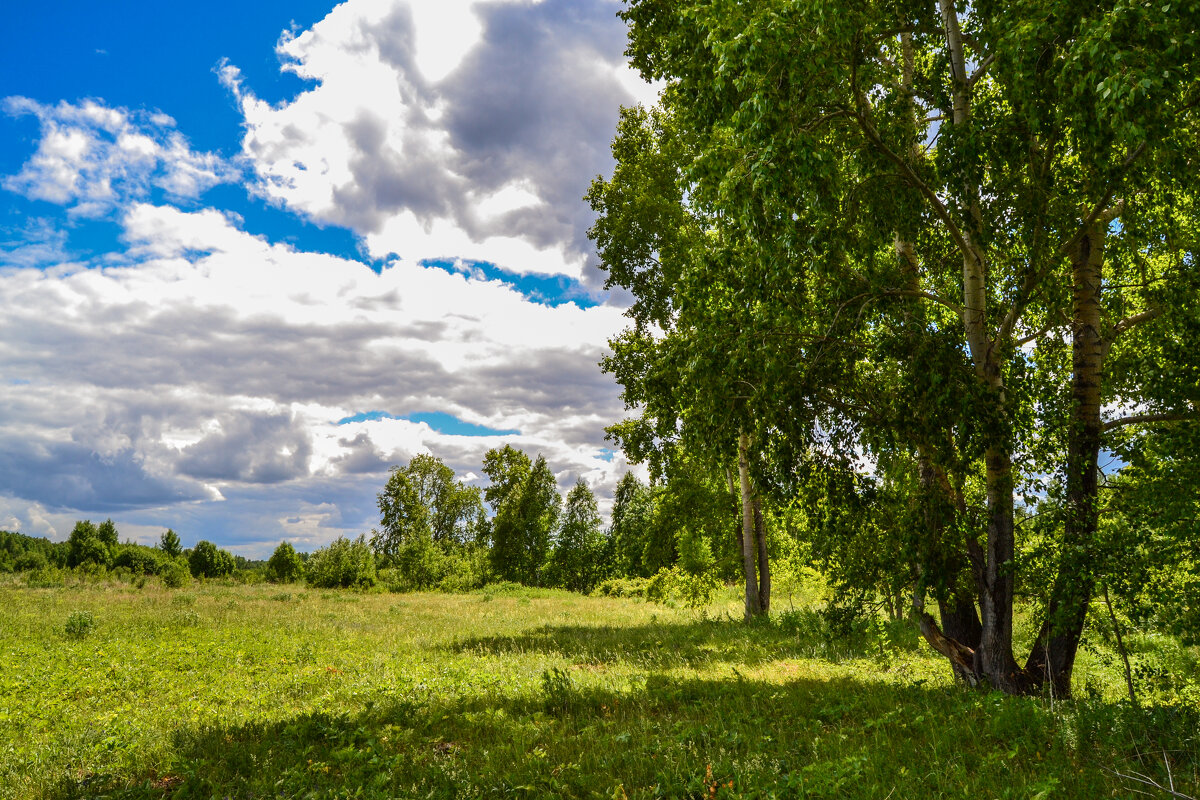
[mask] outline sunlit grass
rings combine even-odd
[[[197,585],[181,590],[86,584],[53,589],[0,588],[0,797],[341,797],[599,796],[610,797],[1096,797],[1128,795],[1128,784],[1105,768],[1166,775],[1159,750],[1166,751],[1178,789],[1195,794],[1198,751],[1194,706],[1139,712],[1117,704],[1122,682],[1099,648],[1081,666],[1096,698],[1067,704],[970,692],[953,684],[945,668],[902,622],[848,640],[829,637],[804,601],[780,612],[773,624],[742,625],[733,596],[701,612],[558,592],[393,595],[314,591],[296,587]],[[95,624],[80,637],[66,634],[68,618],[89,611]]]

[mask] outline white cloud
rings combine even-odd
[[[587,269],[589,212],[581,199],[592,177],[610,168],[609,146],[619,105],[652,99],[655,92],[624,64],[624,29],[615,0],[547,0],[540,2],[349,0],[308,31],[280,42],[285,68],[318,84],[289,102],[274,106],[257,98],[232,64],[222,68],[221,77],[238,99],[247,123],[242,152],[256,173],[262,194],[318,221],[346,226],[364,236],[371,255],[380,258],[394,253],[406,260],[453,257],[492,261],[510,270],[595,278]]]
[[[136,203],[121,218],[130,247],[124,264],[90,269],[0,271],[0,375],[20,382],[0,383],[0,482],[28,502],[101,514],[120,513],[142,525],[159,524],[137,509],[156,509],[164,527],[191,504],[236,500],[245,515],[255,495],[270,509],[272,488],[314,486],[351,479],[372,499],[387,467],[428,451],[445,459],[462,474],[477,470],[485,449],[507,442],[545,455],[563,476],[583,475],[603,488],[620,476],[599,450],[603,427],[621,414],[616,388],[596,367],[604,342],[625,323],[618,308],[535,304],[506,284],[406,262],[394,262],[378,274],[356,262],[300,251],[247,234],[225,214]],[[424,423],[390,419],[338,425],[339,419],[372,409],[399,415],[440,410],[471,423],[521,431],[519,436],[475,437],[440,434]],[[344,515],[345,525],[361,528],[372,521],[369,516]],[[331,537],[346,530],[321,528]]]
[[[50,106],[22,97],[8,97],[3,104],[8,115],[36,115],[42,129],[39,147],[20,172],[3,180],[3,188],[27,197],[69,207],[73,214],[85,217],[101,216],[127,200],[147,197],[155,188],[174,198],[194,198],[216,184],[236,179],[237,171],[215,154],[193,152],[182,134],[174,128],[174,120],[162,113],[146,113],[110,108],[90,100],[77,105],[65,102]]]

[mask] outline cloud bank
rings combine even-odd
[[[107,107],[99,100],[48,105],[16,97],[5,101],[8,114],[37,116],[41,133],[36,149],[2,189],[60,209],[60,217],[31,221],[20,235],[0,248],[0,408],[0,525],[62,537],[77,517],[114,515],[124,534],[150,542],[169,524],[191,541],[204,535],[249,555],[264,555],[283,537],[309,548],[369,528],[387,467],[430,451],[472,480],[485,450],[506,442],[546,454],[564,487],[583,476],[605,497],[627,465],[604,448],[603,427],[623,415],[617,388],[597,367],[607,339],[624,326],[620,308],[610,304],[544,303],[470,262],[482,260],[515,274],[542,273],[597,284],[588,267],[590,212],[581,199],[590,178],[611,168],[608,147],[619,106],[646,92],[623,65],[624,32],[612,0],[424,4],[350,0],[310,30],[280,39],[282,65],[312,82],[310,88],[279,106],[259,101],[232,64],[218,70],[246,118],[231,156],[194,152],[166,114]],[[373,266],[248,233],[235,210],[207,207],[205,191],[230,182],[290,213],[351,230],[361,238]],[[119,248],[93,258],[72,258],[63,233],[80,219],[109,219],[119,230]],[[432,411],[512,435],[452,435],[404,418]]]

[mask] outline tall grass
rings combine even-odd
[[[464,595],[355,593],[260,586],[195,585],[185,590],[83,583],[53,588],[0,587],[0,797],[629,797],[1124,797],[1143,787],[1115,773],[1142,773],[1166,784],[1169,776],[1181,794],[1200,795],[1200,709],[1183,692],[1140,710],[1120,701],[1124,682],[1101,635],[1095,635],[1080,667],[1081,699],[1067,703],[1005,697],[962,689],[903,623],[860,626],[847,637],[834,637],[805,599],[766,624],[738,623],[732,596],[698,613],[631,600],[507,588]],[[90,614],[93,624],[83,638],[65,633],[71,615]],[[1172,644],[1173,666],[1195,670],[1195,652]]]

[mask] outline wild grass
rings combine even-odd
[[[623,599],[509,588],[473,594],[367,594],[259,586],[194,585],[187,590],[83,583],[53,588],[0,587],[0,798],[408,797],[977,798],[1127,797],[1151,788],[1116,775],[1142,773],[1186,795],[1200,795],[1200,708],[1183,693],[1147,709],[1120,702],[1124,681],[1098,634],[1080,666],[1081,698],[1070,702],[1005,697],[960,688],[904,623],[876,624],[845,638],[832,637],[812,607],[801,602],[766,624],[743,625],[730,598],[698,613]],[[1172,668],[1196,669],[1196,650],[1171,644]],[[68,622],[89,615],[92,623],[82,638],[68,634]]]

